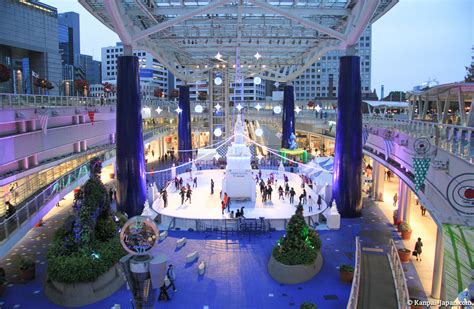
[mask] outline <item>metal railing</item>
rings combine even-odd
[[[43,171],[26,177],[26,181],[0,198],[0,216],[3,216],[6,212],[6,201],[8,201],[15,207],[23,202],[42,188],[62,177],[91,159],[92,158],[105,153],[112,153],[111,156],[115,155],[114,145],[108,144],[103,147],[99,147],[89,150],[85,153],[79,154],[73,159]]]
[[[361,260],[362,256],[359,238],[359,236],[357,236],[355,240],[355,244],[356,248],[355,253],[355,263],[354,272],[351,290],[348,303],[347,305],[347,309],[356,309],[358,305],[358,300],[360,287],[361,267]]]
[[[84,176],[89,174],[90,170],[89,165],[89,161],[76,168],[70,172],[64,175],[49,185],[32,199],[28,201],[22,206],[16,209],[15,213],[6,218],[4,221],[0,222],[0,244],[7,240],[11,234],[29,220],[32,215],[39,211],[42,207],[62,190],[72,184],[77,180]]]
[[[57,179],[61,177],[85,162],[87,162],[92,158],[105,153],[108,160],[115,155],[115,144],[106,144],[87,150],[85,153],[75,154],[71,156],[71,160],[64,162],[59,165],[26,177],[26,181],[3,196],[0,197],[0,216],[5,215],[6,211],[5,201],[9,201],[12,205],[17,206],[30,197],[30,196]],[[172,127],[162,127],[156,128],[152,127],[145,130],[143,136],[145,141],[155,135],[167,132],[173,129]],[[59,159],[68,158],[66,156]]]
[[[390,247],[388,255],[389,257],[390,265],[392,269],[392,273],[395,285],[396,293],[397,293],[398,307],[400,309],[405,309],[409,308],[408,304],[409,298],[409,294],[406,280],[405,275],[400,259],[397,248],[393,240],[394,239],[390,239],[389,247]]]
[[[424,137],[428,138],[432,144],[446,151],[471,163],[474,163],[474,147],[473,143],[474,135],[474,127],[461,126],[449,124],[445,124],[416,120],[409,120],[368,116],[364,116],[364,122],[372,126],[385,128],[398,131],[415,138]]]

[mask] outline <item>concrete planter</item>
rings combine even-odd
[[[411,237],[412,231],[410,230],[408,231],[401,231],[401,235],[402,239],[407,240],[409,240]]]
[[[412,254],[411,250],[407,249],[398,249],[398,253],[400,258],[400,261],[403,263],[408,263]]]
[[[343,282],[348,283],[352,283],[354,274],[353,270],[352,272],[344,271],[340,271],[340,280]]]
[[[308,281],[316,275],[320,270],[322,266],[323,262],[323,257],[319,251],[316,260],[312,264],[306,265],[286,265],[279,262],[272,255],[268,263],[268,271],[271,277],[276,281],[280,283],[289,284],[296,284]]]
[[[120,272],[120,266],[117,264],[108,271],[93,282],[69,284],[47,279],[44,284],[44,291],[49,300],[58,305],[65,307],[80,307],[97,302],[111,295],[119,289],[125,282],[123,277]]]

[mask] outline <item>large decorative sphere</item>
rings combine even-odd
[[[199,104],[195,106],[195,112],[198,113],[202,113],[203,111],[203,106]]]
[[[276,114],[282,113],[281,112],[282,110],[280,106],[276,106],[273,108],[273,112]]]
[[[217,137],[220,137],[222,134],[222,130],[220,128],[216,128],[214,131],[214,135]]]
[[[214,83],[217,85],[221,85],[222,83],[222,78],[218,76],[219,77],[217,77],[214,79]]]
[[[158,243],[159,235],[159,231],[155,224],[149,217],[141,216],[135,216],[128,220],[123,227],[121,231],[120,236],[121,243],[124,249],[129,253],[133,255],[143,255],[148,253]]]

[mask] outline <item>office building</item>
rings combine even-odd
[[[50,6],[38,1],[16,1],[0,0],[0,18],[2,22],[0,29],[0,61],[10,72],[10,77],[8,81],[0,83],[0,93],[37,94],[57,94],[59,86],[62,82],[61,63],[58,48],[58,16],[56,8]],[[40,87],[38,81],[43,79],[49,81],[50,89]]]

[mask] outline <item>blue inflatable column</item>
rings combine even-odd
[[[132,56],[120,56],[118,60],[117,99],[116,132],[116,174],[118,190],[117,191],[117,205],[119,210],[127,213],[129,218],[141,214],[143,209],[146,195],[144,148],[142,133],[142,125],[139,72],[138,57]]]
[[[358,56],[344,56],[340,58],[340,68],[338,92],[337,120],[336,133],[333,183],[333,197],[336,201],[338,210],[343,218],[349,218],[361,216],[362,203],[361,186],[362,146],[362,121],[361,98],[360,59]]]
[[[178,115],[178,146],[180,161],[184,162],[190,161],[188,160],[192,158],[192,147],[191,124],[190,99],[189,90],[189,86],[179,86],[179,107],[182,111]]]
[[[282,129],[282,140],[281,147],[289,149],[289,141],[291,134],[295,134],[295,112],[294,91],[293,86],[287,85],[284,87],[283,102],[283,106]]]

